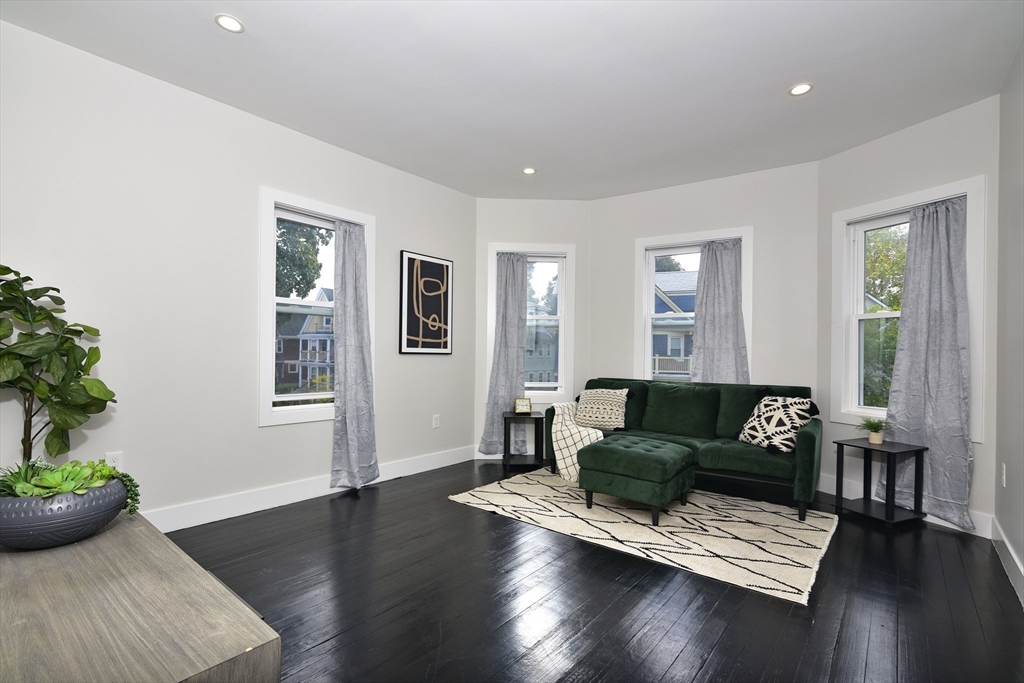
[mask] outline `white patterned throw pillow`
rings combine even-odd
[[[795,450],[797,433],[819,412],[816,405],[810,399],[775,396],[766,396],[759,402],[741,430],[738,440],[765,448],[769,453],[790,453]]]
[[[606,430],[612,430],[624,427],[625,407],[629,389],[592,389],[581,392],[575,414],[575,422],[578,426]]]

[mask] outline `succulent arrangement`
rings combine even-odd
[[[861,423],[857,428],[864,431],[875,433],[880,433],[892,430],[893,425],[891,422],[885,419],[864,417]]]
[[[121,480],[127,493],[127,499],[124,507],[130,515],[137,512],[139,503],[139,487],[131,476],[116,469],[101,459],[99,462],[90,461],[84,465],[79,461],[75,460],[58,466],[38,460],[26,462],[0,471],[0,497],[38,497],[45,498],[64,493],[84,494],[91,489],[103,486],[113,479]]]
[[[47,454],[53,457],[69,452],[71,446],[69,432],[83,425],[93,415],[104,411],[115,395],[100,379],[89,376],[100,357],[100,349],[95,346],[85,348],[80,342],[84,336],[99,337],[98,329],[79,323],[68,323],[57,314],[64,313],[64,301],[56,287],[33,287],[31,278],[0,264],[0,388],[11,388],[20,392],[23,411],[22,462],[32,461],[33,443],[45,433],[44,443]]]

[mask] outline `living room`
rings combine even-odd
[[[534,410],[574,398],[593,377],[642,378],[649,360],[637,333],[644,249],[670,237],[749,230],[744,307],[751,383],[810,386],[823,426],[819,492],[824,499],[836,490],[835,441],[860,436],[842,409],[834,328],[839,309],[835,217],[879,206],[980,178],[980,191],[965,190],[975,215],[968,241],[973,469],[968,506],[975,530],[941,529],[993,543],[1004,574],[992,577],[1024,595],[1024,407],[1022,265],[1023,72],[1021,2],[884,3],[881,23],[918,21],[964,43],[934,52],[945,59],[901,68],[874,93],[867,77],[886,70],[886,60],[829,51],[847,23],[861,29],[874,20],[845,3],[816,3],[790,36],[782,29],[804,3],[724,9],[712,4],[653,6],[555,3],[534,33],[529,10],[516,3],[386,5],[211,3],[0,3],[0,262],[62,291],[70,317],[101,329],[99,374],[119,401],[73,436],[70,457],[85,461],[117,452],[142,489],[142,515],[166,534],[340,493],[330,483],[334,416],[274,424],[261,363],[267,277],[262,197],[274,191],[373,218],[374,233],[369,267],[378,478],[365,491],[439,474],[445,467],[498,468],[495,457],[477,452],[485,427],[494,333],[494,254],[506,248],[572,254],[560,283],[573,302],[563,324],[562,378],[554,397],[532,392]],[[738,78],[717,94],[700,74],[675,64],[632,92],[607,92],[596,73],[614,63],[642,84],[625,51],[652,42],[641,64],[673,46],[672,29],[728,41],[740,64],[757,58],[735,46],[760,29],[751,17],[772,18],[780,42],[798,41],[812,57],[762,83],[764,123],[737,129],[733,90],[752,85]],[[402,250],[447,259],[452,265],[451,353],[423,356],[399,353]],[[315,70],[291,39],[315,22],[361,29],[335,63]],[[683,130],[658,143],[645,134],[647,99],[683,81],[694,93],[672,101]],[[5,391],[0,402],[0,466],[21,461],[21,405]],[[375,86],[348,72],[343,58],[365,54],[367,70],[393,74]],[[491,74],[465,69],[486,50],[474,27],[500,47]],[[526,81],[522,91],[492,93],[486,84],[504,68]],[[869,101],[843,130],[832,124],[854,100],[841,83]],[[575,126],[600,133],[588,147],[555,144]],[[623,48],[597,49],[621,21],[631,28]],[[475,157],[455,138],[459,125],[486,143]],[[235,14],[246,29],[233,35],[214,24],[215,13]],[[553,680],[572,672],[522,668],[521,679]],[[359,93],[342,109],[318,104],[316,92],[338,89],[326,102],[345,102],[344,91]],[[384,110],[388,90],[404,93],[416,106]],[[423,42],[371,48],[404,29]],[[1000,605],[1011,630],[1021,624],[1020,603]],[[492,517],[441,498],[439,504],[490,522]],[[864,544],[886,538],[884,527],[866,527]],[[806,79],[815,89],[791,97],[789,87]],[[504,109],[498,121],[473,119],[473,113]],[[846,470],[848,490],[861,486],[860,474]],[[438,111],[456,122],[432,131]],[[584,21],[595,34],[571,32],[572,21]],[[428,38],[448,46],[429,59]],[[576,110],[551,98],[570,91]],[[1005,676],[1020,679],[1020,655]],[[444,26],[463,26],[468,34],[456,38]],[[518,55],[515,28],[527,43]],[[593,58],[595,70],[573,70]],[[291,114],[296,102],[313,113]],[[589,110],[596,123],[574,118]]]

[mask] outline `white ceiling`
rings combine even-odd
[[[858,2],[436,2],[41,1],[2,0],[0,18],[375,160],[478,197],[587,199],[624,194],[820,159],[1000,92],[1024,30],[1024,1]],[[212,17],[224,11],[242,20],[246,32],[235,36],[216,27]],[[805,80],[816,85],[810,96],[793,98],[787,88]],[[520,173],[526,165],[538,169],[533,177]]]

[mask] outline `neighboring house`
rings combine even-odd
[[[557,320],[540,320],[530,320],[527,330],[526,354],[524,367],[525,373],[525,382],[558,382],[558,338],[559,330]],[[549,315],[550,311],[544,305],[528,303],[528,315]]]
[[[289,319],[278,324],[275,360],[275,372],[278,393],[309,393],[333,390],[334,359],[333,354],[333,315],[306,315],[292,314]],[[333,305],[333,289],[321,288],[313,300]]]
[[[694,308],[698,271],[655,272],[655,316],[652,321],[652,374],[654,378],[689,379],[691,371],[691,360],[693,344]]]

